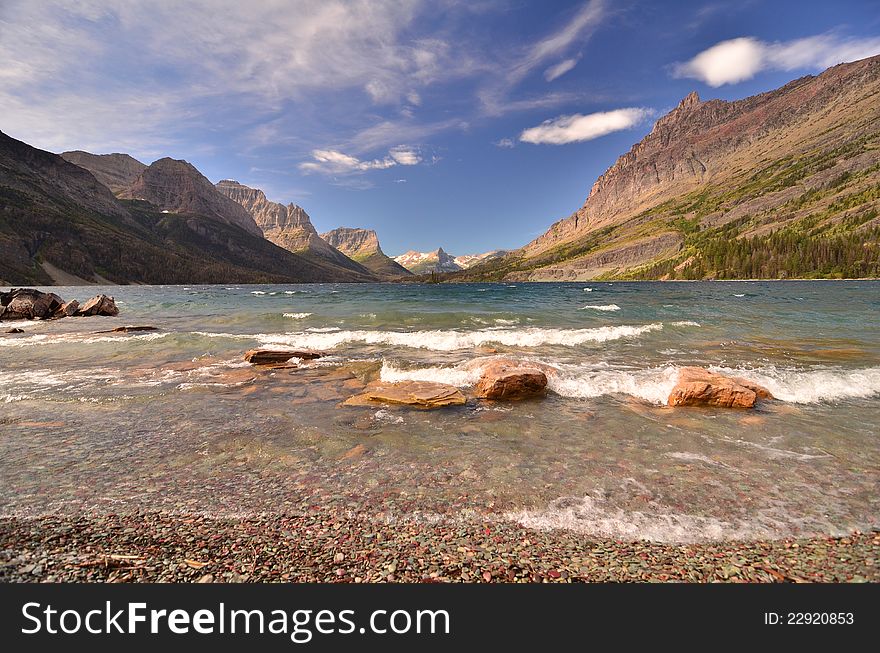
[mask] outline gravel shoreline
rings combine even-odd
[[[689,582],[880,582],[880,533],[854,533],[847,537],[821,537],[767,541],[734,541],[694,544],[663,544],[640,541],[630,542],[592,538],[563,531],[538,532],[507,522],[450,523],[380,518],[374,515],[317,510],[303,514],[226,518],[147,512],[127,515],[16,517],[0,519],[0,582],[602,582],[684,581]]]

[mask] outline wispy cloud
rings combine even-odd
[[[674,77],[698,79],[715,88],[727,84],[735,84],[752,78],[760,72],[767,70],[821,70],[840,63],[853,61],[880,53],[880,37],[870,38],[843,38],[833,34],[823,34],[789,41],[768,43],[749,36],[723,41],[701,52],[692,59],[673,66],[672,73]]]
[[[578,114],[562,116],[546,121],[540,125],[524,130],[519,137],[519,141],[535,144],[550,144],[557,145],[591,140],[607,134],[636,126],[651,114],[649,110],[642,108],[624,108],[611,111],[594,113],[586,115]]]
[[[563,56],[574,43],[583,44],[601,24],[607,13],[605,0],[589,0],[559,29],[529,45],[521,55],[513,61],[506,64],[506,73],[501,74],[498,80],[481,91],[480,96],[486,115],[500,115],[509,112],[513,105],[507,99],[512,90],[531,74],[549,61]],[[574,68],[574,64],[556,75],[557,77]],[[562,64],[558,64],[548,69],[549,71]]]
[[[574,57],[562,61],[546,69],[544,75],[545,80],[549,82],[553,81],[575,68],[580,58],[581,57]]]
[[[496,147],[503,148],[507,148],[507,149],[515,147],[515,143],[514,140],[508,137],[504,137],[494,143],[493,143]]]
[[[400,146],[389,151],[388,155],[380,159],[362,160],[354,156],[334,150],[328,150],[316,149],[311,152],[312,161],[304,162],[299,165],[299,169],[308,173],[314,172],[332,175],[345,175],[361,173],[373,170],[382,170],[401,165],[406,166],[417,165],[423,160],[416,150]]]

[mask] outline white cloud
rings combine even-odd
[[[579,58],[568,58],[546,69],[544,75],[545,80],[549,82],[553,81],[570,71],[577,65]]]
[[[513,139],[505,137],[494,143],[495,146],[501,148],[511,148],[515,147],[515,143]]]
[[[300,170],[308,173],[313,172],[331,175],[344,175],[361,173],[373,170],[382,170],[401,165],[407,166],[416,165],[422,160],[419,154],[416,150],[403,146],[399,146],[389,151],[388,155],[380,159],[362,160],[356,157],[336,150],[322,149],[312,150],[311,155],[313,160],[299,164]]]
[[[591,140],[613,132],[630,128],[638,124],[650,115],[650,111],[642,108],[625,108],[606,112],[602,112],[585,115],[577,114],[558,117],[552,120],[548,120],[540,125],[524,130],[519,137],[519,141],[535,144],[552,144],[556,145]]]
[[[750,79],[763,70],[776,70],[789,71],[801,69],[821,70],[840,63],[854,61],[880,53],[880,38],[844,38],[831,34],[825,34],[785,42],[767,43],[751,37],[743,37],[721,42],[700,53],[691,60],[673,65],[673,77],[698,79],[714,87],[741,82]]]

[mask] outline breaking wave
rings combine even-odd
[[[579,310],[593,310],[607,312],[612,312],[621,310],[619,306],[615,304],[611,304],[607,305],[587,305],[580,308]]]

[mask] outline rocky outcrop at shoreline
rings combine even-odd
[[[729,377],[698,367],[685,367],[680,370],[678,381],[670,394],[667,402],[669,406],[701,406],[731,408],[753,408],[758,400],[766,400],[773,399],[773,395],[765,388],[740,377]]]
[[[405,381],[393,383],[380,381],[370,384],[363,393],[350,398],[342,404],[348,406],[365,406],[385,403],[407,405],[422,408],[438,408],[457,405],[463,405],[467,402],[465,395],[456,387],[448,384],[420,381]]]
[[[505,359],[494,359],[487,363],[482,369],[481,377],[475,387],[475,393],[477,397],[496,400],[516,400],[544,395],[548,381],[546,374],[536,366],[521,362]]]
[[[90,299],[81,306],[77,300],[66,302],[55,293],[45,293],[35,289],[21,288],[12,289],[8,292],[0,293],[0,320],[42,320],[76,316],[116,316],[119,312],[113,297],[101,294]]]

